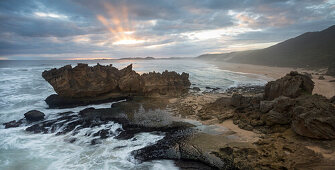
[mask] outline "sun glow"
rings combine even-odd
[[[68,16],[52,13],[47,13],[39,12],[35,12],[34,14],[39,17],[46,17],[53,18],[62,19],[66,19],[67,17]]]
[[[108,3],[104,3],[104,6],[107,10],[108,17],[106,19],[106,17],[102,15],[98,15],[96,16],[99,21],[104,25],[111,34],[111,38],[113,42],[112,44],[115,45],[130,45],[144,43],[145,41],[146,40],[139,39],[135,34],[136,32],[129,18],[128,12],[128,8],[124,5],[120,6],[112,6],[112,5]]]
[[[144,40],[129,39],[122,39],[124,40],[117,41],[112,44],[117,45],[126,45],[137,44],[145,42]]]

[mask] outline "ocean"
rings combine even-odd
[[[48,109],[44,99],[50,95],[55,93],[52,87],[42,78],[41,73],[45,70],[61,67],[70,64],[74,67],[78,63],[86,63],[90,65],[94,65],[99,62],[102,66],[111,64],[120,69],[130,64],[133,64],[133,69],[141,74],[152,71],[161,72],[166,70],[173,71],[180,73],[184,72],[189,73],[192,87],[199,87],[201,92],[210,90],[205,87],[220,88],[217,92],[222,92],[228,88],[237,86],[258,85],[263,85],[267,82],[265,77],[257,75],[251,75],[222,70],[211,64],[201,61],[186,59],[164,59],[160,60],[88,60],[84,61],[72,60],[46,60],[42,61],[38,60],[20,61],[13,60],[9,61],[0,61],[0,170],[19,169],[17,170],[54,169],[152,169],[178,169],[171,160],[158,160],[139,164],[130,154],[133,151],[153,144],[164,137],[162,134],[142,133],[136,135],[136,141],[128,140],[124,140],[120,141],[111,137],[103,140],[102,144],[96,145],[89,145],[93,136],[85,135],[89,132],[98,131],[106,126],[110,128],[113,133],[117,133],[117,129],[122,128],[122,125],[112,122],[99,127],[81,129],[79,133],[76,134],[76,138],[81,139],[73,143],[67,142],[71,135],[55,135],[55,133],[45,134],[32,134],[25,131],[25,127],[21,127],[6,129],[1,125],[6,122],[23,118],[23,114],[30,110],[36,109],[46,114],[46,119],[51,119],[59,116],[55,113],[70,111],[77,113],[81,110],[88,107],[101,108],[110,107],[112,103],[108,103],[96,105],[84,106],[68,109]]]

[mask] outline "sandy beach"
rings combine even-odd
[[[335,82],[330,82],[331,80],[335,81],[335,77],[327,76],[323,75],[325,79],[324,80],[320,80],[319,78],[320,74],[324,74],[325,70],[324,69],[316,70],[308,70],[300,68],[280,67],[273,67],[257,65],[245,64],[230,63],[224,62],[219,62],[215,61],[217,62],[210,62],[210,63],[215,65],[219,68],[225,70],[227,70],[237,72],[248,73],[262,75],[267,77],[269,81],[281,78],[282,77],[291,71],[306,72],[312,74],[313,80],[315,84],[314,91],[313,89],[313,94],[318,94],[328,97],[326,98],[330,98],[335,95]],[[252,76],[254,75],[249,75]]]

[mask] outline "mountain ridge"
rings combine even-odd
[[[203,59],[214,60],[231,62],[238,63],[253,64],[262,65],[277,66],[300,67],[327,67],[335,62],[335,24],[321,31],[313,32],[307,32],[274,45],[263,49],[244,51],[227,53],[217,54],[207,54],[201,55],[196,58]]]

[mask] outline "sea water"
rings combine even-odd
[[[91,146],[90,142],[94,137],[85,134],[106,128],[106,126],[110,128],[111,133],[118,133],[116,130],[123,127],[119,124],[111,122],[107,124],[91,128],[85,128],[80,130],[76,135],[77,140],[73,143],[68,142],[72,135],[54,135],[58,132],[47,134],[32,134],[25,131],[27,127],[23,127],[4,129],[4,126],[0,125],[0,170],[13,169],[31,170],[44,169],[79,169],[156,169],[178,169],[171,160],[159,160],[143,163],[139,163],[133,159],[130,153],[133,151],[153,144],[164,137],[163,135],[148,133],[141,133],[135,136],[137,140],[118,140],[111,137],[103,140],[101,144]],[[73,111],[75,115],[81,110],[88,107],[103,108],[109,108],[113,103],[108,103],[97,105],[84,106],[68,109],[48,109],[44,99],[50,95],[55,93],[51,85],[44,80],[41,75],[43,71],[64,66],[70,64],[74,67],[78,63],[86,63],[90,65],[94,65],[99,62],[102,66],[111,64],[120,69],[125,67],[130,64],[133,64],[133,69],[141,74],[152,71],[161,72],[166,70],[173,71],[180,73],[184,72],[189,73],[192,86],[198,87],[203,91],[207,91],[206,87],[218,88],[222,91],[230,87],[245,85],[264,85],[266,82],[266,78],[261,76],[238,73],[219,69],[215,66],[205,62],[185,59],[165,60],[99,60],[77,61],[61,60],[53,61],[48,60],[42,61],[0,61],[0,124],[13,120],[17,120],[22,118],[24,113],[30,110],[36,109],[45,113],[47,119],[57,118],[57,113],[69,111]]]

